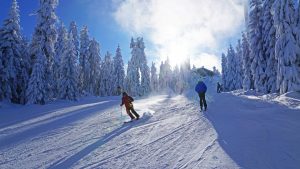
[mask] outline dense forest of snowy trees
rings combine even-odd
[[[37,12],[37,22],[34,33],[30,41],[26,40],[21,33],[19,10],[17,0],[12,0],[12,4],[8,16],[0,30],[0,101],[7,100],[14,103],[23,104],[45,104],[50,101],[58,99],[76,100],[81,96],[89,95],[102,96],[106,96],[119,95],[121,90],[127,91],[130,95],[137,96],[143,96],[153,92],[166,91],[171,90],[180,94],[187,87],[190,79],[191,70],[190,61],[188,60],[180,66],[176,66],[173,71],[168,59],[160,65],[159,73],[154,63],[149,68],[145,50],[145,45],[142,37],[136,38],[132,38],[130,43],[131,53],[131,59],[129,60],[127,70],[125,68],[120,46],[118,44],[114,57],[108,51],[102,61],[100,53],[100,44],[94,39],[90,37],[88,26],[84,26],[79,32],[75,21],[71,22],[68,29],[56,16],[55,10],[58,4],[58,0],[40,0],[40,6]]]
[[[261,93],[272,93],[277,92],[281,94],[292,91],[300,91],[300,10],[299,3],[292,0],[250,0],[250,4],[249,23],[246,23],[248,32],[242,34],[242,41],[238,41],[236,50],[234,50],[231,44],[226,55],[222,53],[222,77],[224,89],[229,91],[238,89],[251,90],[251,89]]]

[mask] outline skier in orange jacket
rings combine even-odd
[[[135,100],[125,92],[123,92],[122,103],[119,105],[122,106],[125,104],[127,114],[130,116],[131,120],[135,120],[134,119],[138,120],[140,116],[139,115],[134,109],[132,102]]]

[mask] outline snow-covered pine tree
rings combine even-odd
[[[100,65],[101,61],[100,54],[100,46],[98,42],[94,39],[92,40],[91,40],[89,48],[88,60],[90,67],[89,71],[88,88],[88,92],[91,94],[96,95],[100,95]]]
[[[297,15],[296,19],[297,17],[297,25],[295,31],[296,37],[298,38],[296,38],[298,46],[298,48],[300,51],[300,1],[298,1]],[[297,56],[297,60],[299,75],[300,73],[300,52],[299,50],[297,53],[298,58]]]
[[[243,54],[241,40],[238,40],[237,46],[236,49],[235,59],[237,63],[236,66],[236,71],[235,75],[236,83],[236,89],[240,89],[244,88],[242,87],[244,72],[242,64],[243,65],[242,61],[243,63]]]
[[[64,36],[65,39],[63,41],[67,42],[66,43],[65,53],[62,55],[61,62],[59,69],[60,73],[59,80],[59,94],[61,99],[73,100],[77,100],[78,91],[77,84],[77,70],[76,66],[77,58],[77,54],[74,42],[72,33],[69,33],[68,36]]]
[[[21,76],[19,82],[19,86],[21,87],[20,98],[20,102],[21,104],[25,104],[27,99],[26,96],[26,90],[28,86],[29,78],[29,72],[31,69],[32,65],[30,64],[31,60],[30,60],[28,48],[29,48],[29,43],[27,39],[23,37],[22,42],[22,50],[21,71]]]
[[[55,53],[54,45],[56,41],[57,35],[56,27],[57,19],[55,12],[55,9],[58,4],[58,0],[40,0],[40,8],[37,12],[37,25],[34,32],[32,41],[30,49],[30,56],[32,60],[32,64],[35,64],[35,60],[42,55],[46,57],[47,61],[46,67],[46,71],[43,72],[46,74],[42,76],[44,77],[45,75],[45,80],[46,84],[44,87],[46,88],[46,95],[47,95],[43,100],[46,102],[52,99],[53,97],[53,93],[52,89],[53,85],[53,74],[52,70],[53,70],[52,66]],[[30,86],[27,87],[31,88]],[[43,54],[40,53],[42,52]]]
[[[262,26],[263,22],[262,17],[262,0],[251,0],[250,3],[251,10],[249,16],[249,25],[248,29],[249,31],[250,53],[251,59],[252,57],[251,69],[253,76],[254,83],[254,87],[256,91],[266,93],[266,87],[267,81],[265,73],[266,67],[266,59],[263,52],[263,43]]]
[[[159,81],[159,90],[163,90],[166,86],[165,73],[165,67],[163,61],[162,61],[160,65],[160,69],[158,81]]]
[[[266,77],[266,92],[268,93],[272,92],[276,92],[276,85],[277,69],[278,63],[275,57],[275,50],[276,34],[276,30],[274,24],[273,16],[272,16],[271,12],[272,4],[273,6],[275,0],[265,0],[263,7],[262,19],[263,19],[262,31],[263,39],[263,52],[266,58],[266,67],[265,71]]]
[[[165,75],[164,73],[165,77],[164,76],[166,87],[169,88],[171,87],[170,83],[172,78],[172,71],[169,58],[168,56],[167,59],[164,64],[164,71]]]
[[[146,95],[150,93],[151,92],[150,79],[150,69],[148,65],[146,64],[145,64],[141,67],[140,71],[141,69],[141,88],[140,95]]]
[[[140,95],[144,95],[149,94],[151,90],[150,83],[150,70],[148,65],[147,62],[146,56],[144,50],[145,50],[145,46],[143,40],[143,38],[138,38],[137,40],[138,54],[140,61],[139,65],[141,73],[141,83]]]
[[[172,78],[172,71],[169,59],[169,57],[166,58],[168,59],[164,62],[161,62],[159,76],[159,90],[163,90],[165,89],[172,88],[171,84]],[[184,78],[184,74],[186,69],[185,70],[184,66],[183,64],[181,68],[182,72],[181,70],[182,79],[185,80]]]
[[[2,101],[5,97],[5,85],[4,81],[5,82],[7,77],[4,71],[3,59],[2,55],[2,51],[0,49],[0,101]],[[1,31],[2,31],[0,28],[0,42],[2,38],[1,35]]]
[[[22,38],[20,30],[20,24],[19,7],[16,0],[12,0],[12,4],[10,9],[8,18],[4,20],[3,28],[1,30],[0,49],[2,66],[1,64],[0,66],[2,70],[0,70],[1,74],[1,86],[2,90],[0,96],[5,98],[12,102],[16,103],[20,103],[20,94],[22,89],[21,84],[22,73],[21,62],[23,58],[22,53],[23,49],[22,48]]]
[[[222,54],[222,61],[221,59],[222,65],[222,81],[224,90],[227,90],[228,89],[227,76],[227,70],[228,72],[227,68],[228,70],[227,58],[225,54],[223,52]]]
[[[118,95],[119,94],[118,89],[118,87],[122,89],[124,88],[124,82],[125,76],[124,63],[122,57],[120,46],[118,45],[115,56],[113,59],[113,64],[114,68],[113,71],[113,84],[114,82],[113,89],[113,93],[114,95]]]
[[[90,66],[88,60],[89,46],[90,40],[87,26],[84,26],[80,33],[80,47],[79,66],[79,90],[82,94],[83,93],[87,92],[88,89],[89,71]]]
[[[165,71],[166,75],[167,87],[170,87],[170,83],[172,78],[172,72],[173,74],[172,69],[170,64],[170,60],[169,57],[167,57],[167,61],[166,59],[164,66],[165,64]]]
[[[113,63],[111,57],[111,55],[108,51],[105,56],[103,63],[102,61],[101,72],[101,86],[100,88],[102,97],[103,96],[108,96],[112,95],[113,91],[113,85],[112,87],[113,81]]]
[[[128,67],[126,80],[127,84],[126,83],[127,89],[130,95],[135,96],[139,95],[140,89],[140,70],[139,66],[140,60],[138,54],[139,50],[138,52],[137,42],[134,41],[132,37],[130,45],[132,57],[128,63]]]
[[[131,53],[132,56],[128,64],[128,68],[127,72],[126,83],[127,91],[131,94],[129,95],[137,96],[137,95],[141,96],[149,93],[151,89],[150,84],[150,70],[147,64],[147,61],[146,56],[144,51],[145,47],[143,40],[144,39],[140,37],[136,39],[136,41],[132,38],[130,43]]]
[[[230,45],[228,49],[227,58],[227,84],[228,90],[233,91],[231,90],[236,90],[237,88],[237,81],[236,77],[237,61],[235,56],[235,52],[231,44]]]
[[[291,91],[300,91],[300,81],[299,68],[297,54],[299,51],[299,47],[296,41],[296,37],[293,31],[296,25],[295,12],[294,4],[292,0],[286,0],[284,1],[280,0],[276,0],[272,8],[272,13],[274,17],[274,24],[276,28],[276,34],[277,38],[275,48],[275,56],[278,61],[277,84],[280,94],[282,94]]]
[[[69,50],[66,48],[70,46],[67,46],[68,40],[68,34],[66,29],[62,22],[57,30],[58,32],[58,36],[57,40],[55,44],[55,55],[53,61],[53,81],[54,79],[53,86],[54,84],[53,89],[54,97],[59,98],[60,96],[59,88],[61,87],[60,82],[61,77],[61,72],[60,67],[62,62],[62,58],[64,58],[67,50]]]
[[[180,93],[182,89],[182,80],[180,74],[180,70],[178,65],[176,65],[173,72],[172,73],[172,78],[171,83],[170,83],[172,88],[175,93]]]
[[[194,85],[192,82],[191,71],[190,58],[188,58],[181,64],[180,68],[180,72],[182,83],[181,85],[183,89],[181,90],[188,88],[188,87],[192,87],[193,89]],[[191,85],[193,86],[188,86]]]
[[[26,91],[27,99],[27,103],[32,104],[45,104],[48,99],[47,92],[46,70],[47,64],[47,59],[43,50],[42,49],[42,45],[40,46],[36,46],[35,51],[35,63],[33,66],[29,82],[28,87]]]
[[[131,79],[133,79],[132,75],[134,74],[131,72],[133,70],[132,67],[131,61],[129,59],[127,66],[127,72],[125,77],[124,86],[124,91],[126,91],[126,92],[131,94],[132,93],[131,90]]]
[[[72,21],[70,24],[69,29],[69,33],[74,37],[72,37],[75,48],[76,53],[76,57],[78,57],[75,59],[78,60],[80,47],[79,44],[80,46],[79,40],[78,29],[75,21]],[[79,61],[75,61],[77,62]]]
[[[250,48],[248,40],[248,38],[245,33],[242,33],[242,49],[243,57],[242,55],[243,64],[242,62],[244,74],[243,83],[243,88],[244,90],[248,90],[253,89],[254,82],[253,81],[251,71],[251,63],[250,52]]]
[[[151,85],[151,90],[157,92],[158,90],[158,83],[157,70],[154,62],[152,62],[151,71],[151,77],[150,81],[151,83],[150,87]]]

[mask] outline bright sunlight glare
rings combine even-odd
[[[127,31],[133,36],[143,36],[150,41],[150,49],[157,62],[164,60],[169,56],[172,66],[182,63],[184,59],[190,57],[192,65],[207,65],[209,69],[215,66],[220,69],[221,64],[215,65],[208,65],[218,63],[214,60],[220,60],[219,52],[223,50],[225,46],[228,46],[228,38],[239,34],[244,20],[244,10],[242,0],[162,0],[150,0],[146,1],[134,0],[125,0],[123,1],[116,1],[117,8],[114,14],[115,20]],[[205,53],[207,55],[200,60],[199,56],[203,56]]]

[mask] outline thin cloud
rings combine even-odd
[[[219,59],[220,58],[213,53],[209,54],[208,51],[215,51],[222,48],[227,39],[228,38],[240,33],[240,28],[243,23],[244,16],[242,0],[156,0],[125,0],[123,1],[115,0],[116,10],[114,13],[114,17],[117,23],[127,32],[134,36],[143,35],[152,43],[154,53],[162,59],[165,59],[168,55],[173,65],[180,63],[185,58],[190,57],[192,61],[195,60],[199,60],[199,56],[206,54],[210,56],[204,59],[208,61],[202,60],[201,63],[207,62],[212,64],[211,60]],[[219,68],[220,68],[220,65],[214,65]]]

